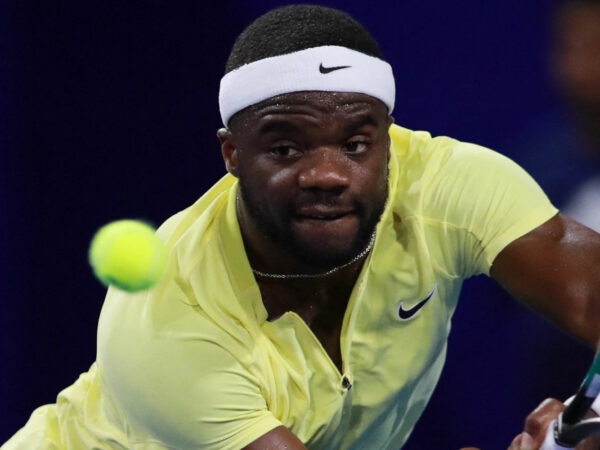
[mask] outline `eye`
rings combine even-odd
[[[300,150],[297,149],[290,145],[279,145],[269,149],[270,154],[276,157],[285,158],[295,157],[301,154]]]
[[[365,153],[368,149],[368,142],[361,140],[354,140],[347,142],[344,146],[344,151],[348,153],[354,154],[358,154]]]

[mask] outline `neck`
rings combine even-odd
[[[373,247],[375,239],[375,231],[371,237],[369,242],[365,248],[358,254],[349,260],[341,264],[324,271],[317,273],[279,273],[265,272],[253,269],[253,273],[259,278],[278,279],[293,279],[326,278],[343,271],[343,270],[362,263]]]
[[[257,276],[257,283],[261,292],[264,306],[268,313],[268,320],[275,320],[288,311],[294,311],[313,329],[326,330],[336,326],[340,326],[347,304],[365,261],[361,260],[328,276],[319,278],[265,278]]]

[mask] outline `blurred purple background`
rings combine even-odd
[[[0,4],[0,235],[2,252],[0,276],[0,444],[21,427],[35,407],[55,400],[57,393],[76,379],[94,361],[96,325],[105,290],[94,278],[87,263],[87,245],[96,228],[109,221],[122,218],[141,218],[157,224],[191,203],[225,172],[215,135],[220,124],[217,101],[218,85],[232,41],[249,21],[282,1],[107,1],[101,2],[21,0]],[[558,103],[547,76],[546,55],[553,0],[508,0],[503,2],[406,0],[372,2],[341,0],[321,3],[344,9],[363,22],[381,44],[383,52],[394,68],[397,82],[396,122],[409,128],[422,129],[485,145],[518,159],[519,155],[507,143],[531,121]],[[576,389],[593,354],[520,306],[486,279],[478,278],[466,283],[464,297],[455,317],[447,365],[433,399],[406,448],[417,450],[475,445],[488,449],[504,449],[521,429],[524,416],[546,396],[565,397]]]

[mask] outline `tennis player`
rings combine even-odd
[[[56,404],[42,406],[2,449],[62,448],[177,449],[397,449],[403,446],[429,400],[443,367],[450,324],[463,280],[477,274],[489,274],[513,294],[569,332],[593,345],[598,341],[600,317],[600,235],[561,215],[534,181],[512,161],[484,147],[394,125],[395,87],[393,72],[370,33],[344,12],[319,6],[295,5],[275,9],[255,21],[239,36],[230,55],[218,96],[224,128],[217,132],[228,173],[192,206],[170,218],[158,231],[170,250],[168,276],[154,289],[134,295],[109,288],[99,323],[97,358],[88,372],[59,394]]]

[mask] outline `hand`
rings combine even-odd
[[[562,402],[552,399],[548,399],[543,402],[526,418],[525,425],[525,430],[514,438],[508,450],[538,450],[543,443],[548,425],[564,410],[565,406]],[[459,450],[480,450],[473,447],[467,447]]]
[[[515,437],[508,450],[535,450],[539,449],[543,442],[545,437],[546,431],[551,422],[565,409],[564,403],[554,399],[546,399],[531,413],[526,417],[524,431]]]
[[[535,450],[539,449],[543,442],[546,434],[546,431],[551,422],[565,409],[564,403],[555,399],[546,399],[526,418],[525,423],[524,431],[515,437],[508,450]],[[575,447],[575,450],[592,450],[600,448],[600,441],[598,436],[587,438]]]

